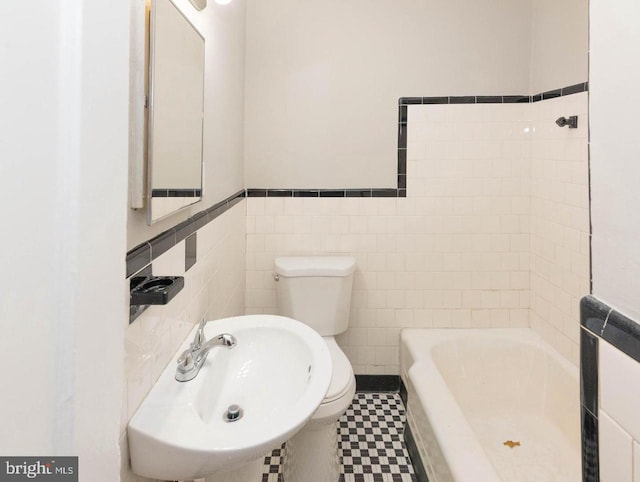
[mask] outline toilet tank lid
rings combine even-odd
[[[275,270],[277,274],[287,277],[309,277],[314,276],[337,277],[344,277],[349,275],[355,271],[356,261],[354,257],[330,256],[310,256],[308,257],[280,257],[275,259]]]

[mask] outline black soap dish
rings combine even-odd
[[[131,305],[165,305],[179,293],[184,286],[184,277],[180,276],[148,276],[146,277],[140,277],[132,279],[131,283],[130,302]]]

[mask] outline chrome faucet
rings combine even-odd
[[[210,350],[217,346],[231,348],[235,346],[237,342],[236,338],[230,334],[222,334],[206,341],[204,334],[204,328],[206,321],[202,320],[199,325],[193,340],[188,349],[183,352],[178,359],[176,373],[175,377],[177,381],[183,382],[191,380],[196,377],[205,361]]]

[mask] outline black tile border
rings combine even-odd
[[[336,189],[277,189],[255,188],[243,189],[211,207],[196,214],[150,240],[140,244],[129,251],[126,258],[127,267],[125,276],[129,277],[152,262],[157,257],[213,220],[245,197],[341,198],[345,197],[390,198],[396,197],[403,198],[407,196],[407,143],[408,105],[459,104],[516,103],[529,103],[588,91],[588,81],[530,96],[521,95],[490,96],[399,97],[397,165],[396,188],[358,188]],[[193,190],[194,195],[201,195],[201,190]],[[170,190],[164,190],[168,197]],[[640,355],[640,341],[637,351]]]
[[[405,407],[405,411],[407,419],[404,429],[404,441],[412,463],[417,482],[429,482],[425,468],[408,421],[408,392],[403,380],[400,377],[399,386],[399,395]]]
[[[598,338],[586,330],[582,329],[580,331],[581,340],[580,338],[580,398],[582,406],[595,416],[597,416],[598,412]]]
[[[459,96],[400,97],[398,101],[398,129],[397,136],[398,142],[397,153],[398,157],[397,168],[397,181],[396,188],[382,188],[308,189],[282,188],[284,189],[247,188],[247,197],[376,197],[392,197],[405,198],[407,194],[407,161],[406,157],[407,143],[408,105],[461,104],[479,104],[498,103],[502,104],[521,103],[530,103],[588,91],[588,81],[578,84],[533,95]]]
[[[265,198],[282,197],[305,198],[318,198],[373,197],[406,197],[406,189],[404,185],[406,177],[406,162],[403,163],[404,168],[403,173],[398,175],[399,188],[360,188],[338,189],[247,189],[247,197],[252,198]]]
[[[599,482],[599,437],[598,420],[599,364],[598,355],[600,338],[640,363],[640,325],[631,319],[618,312],[592,295],[587,295],[580,300],[580,321],[581,325],[580,344],[580,380],[582,463],[583,482]]]
[[[399,392],[400,386],[400,377],[397,375],[355,375],[356,381],[356,392]]]
[[[426,471],[419,453],[419,451],[409,424],[406,421],[403,433],[405,445],[414,470],[415,480],[417,482],[429,482]],[[405,413],[407,413],[406,402],[405,404]]]
[[[581,442],[582,448],[581,452],[582,466],[582,478],[583,482],[599,482],[599,438],[598,419],[582,406],[581,409]]]
[[[405,384],[404,383],[404,382],[401,377],[400,379],[399,394],[401,399],[406,407],[408,402],[408,391]]]
[[[151,248],[150,243],[146,242],[137,246],[128,252],[126,256],[126,276],[127,278],[139,271],[151,263]]]
[[[197,256],[197,231],[189,236],[185,240],[185,272],[189,270],[192,266],[196,264]]]
[[[603,339],[638,362],[640,362],[640,324],[613,309],[593,296],[589,295],[582,298],[580,305],[581,319],[581,325],[595,335]]]
[[[476,104],[499,103],[531,103],[564,96],[588,91],[588,82],[581,83],[532,95],[503,95],[489,96],[485,95],[479,96],[460,96],[418,97],[401,97],[398,102],[400,107],[419,104],[425,105],[442,104]],[[406,121],[407,116],[400,115],[400,122]]]
[[[126,260],[126,277],[128,278],[145,267],[152,263],[152,261],[195,232],[218,217],[247,196],[247,192],[243,189],[206,209],[195,214],[186,220],[133,248],[127,253]]]
[[[150,197],[157,198],[174,198],[178,197],[182,198],[184,197],[186,198],[201,197],[202,193],[202,189],[153,189]]]

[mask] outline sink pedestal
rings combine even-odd
[[[260,458],[232,471],[215,474],[204,478],[205,482],[260,482],[262,479],[262,472],[264,457]]]

